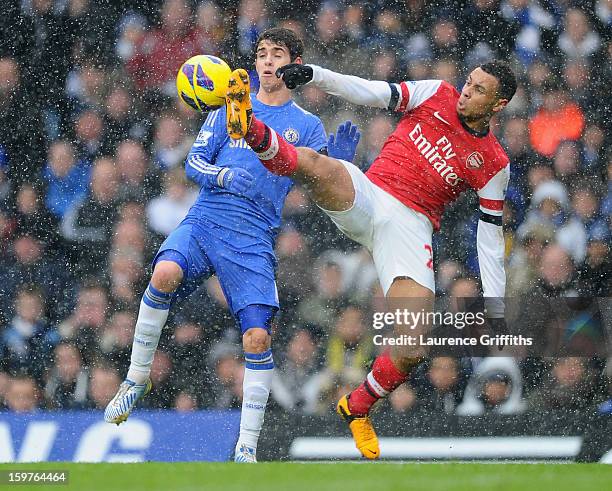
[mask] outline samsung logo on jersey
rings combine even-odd
[[[249,149],[251,148],[244,139],[236,140],[234,140],[230,138],[229,143],[229,147],[232,148],[236,148]]]
[[[447,138],[443,135],[433,146],[423,134],[421,126],[417,123],[414,128],[409,134],[410,139],[414,144],[418,150],[423,156],[449,185],[456,186],[461,180],[458,175],[454,172],[454,168],[446,162],[457,155],[454,152],[451,144]]]

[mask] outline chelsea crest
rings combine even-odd
[[[299,139],[299,133],[293,128],[288,128],[286,129],[285,129],[282,136],[288,143],[293,144],[297,143]]]

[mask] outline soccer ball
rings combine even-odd
[[[231,70],[227,63],[218,57],[207,55],[197,55],[187,60],[181,67],[178,73],[176,82],[179,99],[192,108],[198,111],[205,112],[216,109],[224,105],[225,95]]]

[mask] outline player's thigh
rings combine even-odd
[[[377,187],[377,194],[374,203],[374,225],[372,253],[383,290],[387,296],[396,278],[409,278],[432,294],[435,290],[432,248],[432,239],[433,229],[431,224],[425,216],[407,207],[384,191]]]
[[[344,164],[339,160],[320,154],[310,148],[298,147],[298,164],[297,171],[292,177],[303,185],[315,203],[326,210],[341,211],[346,210],[352,206],[355,195],[355,191],[351,177]]]
[[[275,278],[275,259],[271,247],[267,251],[265,247],[252,246],[247,250],[234,250],[226,242],[223,248],[210,256],[221,287],[228,303],[231,312],[240,324],[239,312],[249,305],[263,305],[273,307],[276,311],[279,307],[278,294]],[[264,328],[267,326],[255,326]]]
[[[195,224],[184,221],[167,237],[160,247],[152,263],[154,269],[153,277],[163,275],[160,279],[171,280],[174,273],[178,275],[178,267],[182,273],[180,281],[176,289],[178,299],[185,298],[197,288],[203,280],[211,276],[213,269],[205,249],[205,245],[200,238],[203,233]],[[174,263],[175,267],[168,267],[168,263]]]
[[[318,204],[322,211],[327,214],[338,228],[341,231],[348,237],[364,246],[371,251],[372,245],[376,210],[375,209],[377,188],[365,175],[362,171],[353,164],[345,161],[339,161],[351,180],[354,191],[354,196],[353,201],[350,207],[344,210],[332,210]]]

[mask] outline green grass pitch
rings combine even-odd
[[[600,464],[509,464],[447,463],[443,464],[415,463],[398,464],[392,463],[262,463],[255,465],[224,463],[153,463],[131,464],[85,464],[61,463],[20,464],[0,464],[0,471],[17,470],[35,471],[50,470],[69,470],[69,483],[64,485],[0,485],[0,490],[11,489],[18,491],[49,489],[55,490],[112,491],[120,490],[139,491],[170,491],[205,490],[292,491],[376,491],[380,490],[467,491],[490,490],[513,491],[568,491],[609,489],[612,482],[612,466]]]

